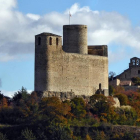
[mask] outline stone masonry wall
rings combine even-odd
[[[106,57],[89,55],[85,55],[70,53],[66,53],[62,51],[61,53],[54,52],[47,55],[48,57],[48,73],[49,77],[47,85],[48,85],[47,90],[50,91],[68,92],[71,91],[75,93],[77,95],[83,95],[90,96],[94,94],[99,87],[99,83],[101,83],[102,87],[102,89],[108,89],[108,58]]]
[[[118,79],[123,80],[131,80],[131,78],[136,77],[140,77],[140,74],[138,72],[140,69],[140,67],[133,67],[131,68],[130,68],[124,71],[124,72],[117,76]]]
[[[64,25],[63,28],[63,50],[66,52],[73,53],[86,54],[88,53],[87,44],[87,26],[85,25]]]
[[[103,56],[108,56],[108,52],[107,45],[89,45],[88,48],[88,54],[96,55]]]
[[[46,36],[46,33],[41,33],[43,34],[36,35],[35,38],[35,91],[43,91],[47,90],[48,91],[49,84],[49,80],[50,80],[48,71],[49,67],[48,62],[48,55],[50,51],[50,53],[53,52],[54,54],[56,50],[58,54],[60,50],[61,52],[62,50],[62,40],[60,36],[56,36],[50,35],[50,36]],[[38,45],[38,38],[41,37],[41,43],[42,44]],[[52,39],[52,45],[49,44],[49,40],[51,36]],[[58,38],[58,45],[56,45],[56,38]]]

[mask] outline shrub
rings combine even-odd
[[[30,131],[27,127],[26,129],[22,131],[21,135],[23,135],[21,137],[25,140],[36,140],[36,138],[33,133],[31,129]]]
[[[128,98],[125,94],[119,93],[115,94],[114,97],[117,97],[119,99],[120,103],[120,105],[127,105],[128,101]]]
[[[4,134],[0,132],[0,140],[8,140],[6,136],[5,134],[4,136]]]
[[[80,118],[84,117],[86,114],[86,106],[85,101],[81,98],[76,97],[72,99],[71,102],[71,111],[74,115],[75,117]]]
[[[109,85],[109,94],[110,96],[114,95],[115,90],[113,86]]]
[[[90,136],[88,135],[90,134],[87,134],[85,140],[92,140]]]

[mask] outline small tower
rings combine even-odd
[[[87,43],[87,26],[85,25],[64,25],[63,28],[63,49],[65,52],[72,53],[87,54],[88,54]]]
[[[56,35],[51,33],[42,33],[35,36],[35,84],[35,89],[33,90],[38,91],[44,91],[48,90],[49,86],[49,78],[48,74],[49,70],[48,59],[49,55],[50,55],[54,52],[62,50],[62,41],[61,36]]]

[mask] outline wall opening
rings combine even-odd
[[[41,37],[38,37],[38,45],[41,45]]]
[[[56,38],[56,45],[58,45],[58,38]]]
[[[138,74],[140,74],[140,70],[138,70]]]
[[[49,45],[52,45],[52,38],[50,36],[49,41]]]

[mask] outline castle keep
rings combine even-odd
[[[47,92],[45,91],[54,92],[73,92],[77,95],[83,95],[90,96],[94,94],[99,88],[99,83],[105,95],[108,95],[108,60],[107,47],[106,45],[88,46],[87,43],[87,25],[63,25],[63,47],[62,44],[62,40],[61,36],[50,33],[42,33],[35,36],[35,91],[42,92]]]

